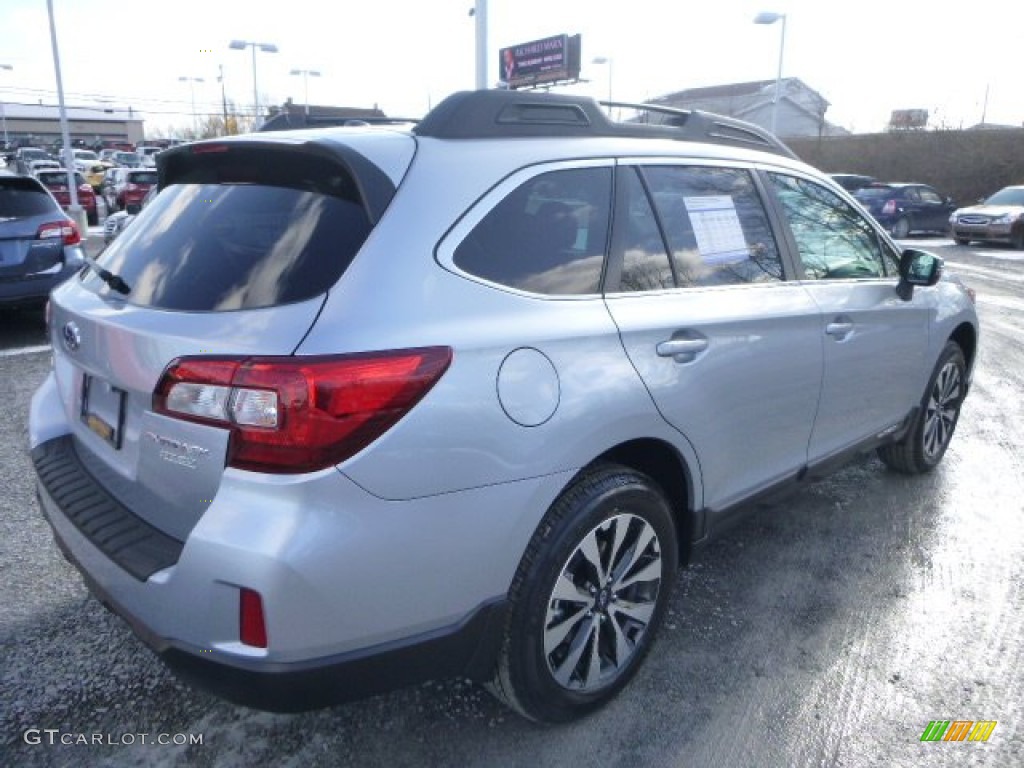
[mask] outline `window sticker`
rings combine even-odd
[[[684,196],[684,203],[690,218],[699,251],[703,261],[708,264],[729,263],[748,258],[748,247],[732,197],[725,195],[711,196]]]

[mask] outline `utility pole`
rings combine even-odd
[[[218,81],[221,85],[222,97],[223,117],[224,123],[223,127],[225,136],[228,132],[228,112],[223,71],[223,65],[219,63],[219,74]]]

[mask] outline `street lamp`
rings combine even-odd
[[[771,12],[761,12],[755,18],[753,23],[769,25],[781,20],[781,30],[779,56],[778,66],[771,117],[771,130],[774,135],[777,131],[778,105],[779,104],[785,43],[786,21],[786,14]]]
[[[303,75],[305,96],[304,98],[305,104],[305,114],[308,118],[309,112],[308,81],[308,76],[320,77],[321,73],[315,70],[299,69],[292,69],[290,75],[294,76]]]
[[[47,5],[52,50],[57,90],[62,142],[63,165],[68,172],[69,207],[68,212],[79,228],[80,232],[88,232],[88,224],[87,215],[79,200],[77,186],[75,182],[75,168],[73,151],[71,145],[69,123],[65,106],[63,86],[52,0],[47,0]]]
[[[9,139],[6,118],[5,104],[0,100],[0,120],[2,120],[2,124],[4,144],[4,149],[7,150],[9,143]],[[0,70],[6,70],[10,71],[13,70],[13,66],[9,64],[0,63]]]
[[[181,76],[177,79],[181,82],[188,82],[190,87],[192,113],[196,137],[198,140],[200,131],[199,127],[198,118],[196,111],[194,88],[195,83],[201,83],[205,82],[203,78],[186,76]]]
[[[611,57],[599,56],[592,59],[592,64],[603,65],[607,64],[608,70],[608,100],[609,102],[613,101],[612,92],[613,94],[613,61]],[[608,106],[609,116],[612,114],[612,107]]]
[[[241,40],[232,40],[229,45],[229,49],[240,50],[244,50],[247,46],[252,49],[253,84],[254,92],[254,104],[256,120],[259,121],[258,90],[257,85],[256,52],[257,48],[268,53],[275,53],[279,51],[275,44],[263,43]]]

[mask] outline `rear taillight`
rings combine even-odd
[[[82,183],[78,188],[79,192],[87,194],[92,192],[92,189],[90,185],[86,183]]]
[[[153,410],[167,416],[231,429],[227,463],[236,468],[274,473],[298,473],[318,470],[344,461],[377,439],[407,413],[435,384],[451,363],[452,351],[447,346],[333,356],[224,358],[204,357],[178,358],[165,369],[154,394]]]
[[[81,242],[81,237],[78,228],[72,220],[63,220],[41,224],[37,231],[36,239],[49,239],[62,238],[65,245],[74,245]]]
[[[897,202],[893,199],[889,199],[891,200],[886,201],[881,210],[882,215],[892,215],[896,213],[897,207]]]

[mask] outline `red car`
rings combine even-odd
[[[140,210],[142,201],[151,186],[156,185],[158,176],[156,169],[152,168],[121,168],[110,168],[106,174],[102,190],[109,212],[126,210],[130,213],[136,213]]]
[[[62,208],[67,210],[71,204],[68,186],[68,172],[63,170],[47,170],[38,172],[36,176],[41,183],[48,188]],[[75,172],[75,179],[78,190],[78,202],[85,209],[89,226],[98,224],[98,211],[96,195],[91,185],[87,183],[81,173]]]

